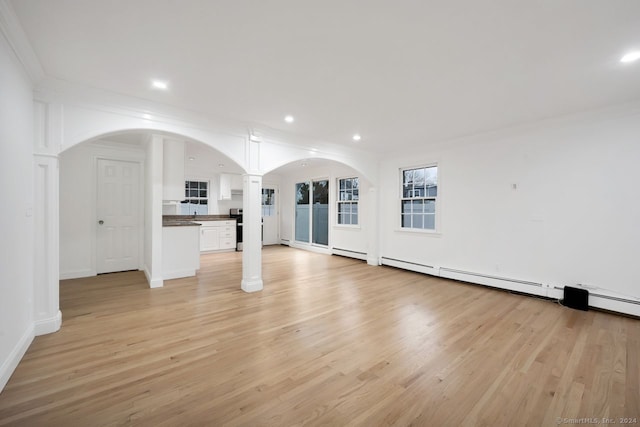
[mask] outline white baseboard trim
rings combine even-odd
[[[355,251],[346,249],[336,248],[335,247],[331,249],[333,255],[337,255],[346,257],[353,258],[365,261],[367,261],[367,254],[363,252]]]
[[[0,394],[7,383],[35,337],[33,325],[31,324],[23,334],[14,347],[5,361],[0,366]]]
[[[322,247],[309,244],[302,244],[295,242],[290,242],[289,246],[295,248],[305,250],[312,252],[330,255],[332,254],[332,250],[327,247]]]
[[[444,268],[440,268],[440,277],[497,288],[534,295],[547,297],[549,288],[544,287],[541,283],[538,283],[494,276],[480,274]]]
[[[146,265],[143,269],[146,278],[150,288],[158,288],[163,287],[163,278],[158,278],[152,279],[150,272],[149,273],[148,269]]]
[[[640,299],[635,299],[631,297],[620,296],[602,289],[592,289],[584,288],[589,291],[588,302],[589,307],[599,308],[604,310],[616,312],[633,316],[640,317]],[[553,297],[562,300],[564,291],[562,287],[556,287],[551,290],[555,293]]]
[[[60,272],[59,276],[59,280],[64,280],[96,276],[96,272],[90,269],[82,269],[84,270],[80,270]]]
[[[263,288],[263,283],[262,279],[242,279],[241,284],[241,289],[244,291],[249,293],[254,292],[261,291]]]
[[[563,299],[563,287],[554,287],[540,283],[463,271],[449,268],[432,266],[390,258],[382,257],[381,261],[382,265],[386,265],[407,270],[445,278],[528,294],[555,299]],[[612,295],[607,295],[606,291],[596,290],[589,290],[589,306],[619,313],[640,317],[640,300]]]
[[[159,288],[163,287],[163,279],[161,278],[157,278],[150,281],[149,280],[149,284],[150,288]]]
[[[438,268],[428,265],[421,264],[410,262],[404,261],[392,258],[382,257],[381,260],[381,265],[385,265],[408,270],[421,273],[439,276]]]
[[[34,332],[35,336],[39,336],[56,332],[61,328],[62,318],[61,312],[62,311],[58,310],[55,316],[51,318],[38,320],[34,322]]]
[[[186,277],[192,277],[196,275],[196,270],[190,269],[188,270],[178,270],[174,271],[166,272],[163,273],[163,280],[168,280]]]
[[[590,307],[594,307],[610,311],[612,311],[630,315],[640,317],[640,302],[619,298],[612,298],[608,296],[604,296],[598,295],[597,292],[593,294],[590,293],[588,301]]]

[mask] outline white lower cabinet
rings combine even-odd
[[[200,252],[221,251],[228,251],[235,250],[236,246],[236,223],[232,220],[223,220],[219,221],[206,221],[200,222],[201,226],[200,247]]]

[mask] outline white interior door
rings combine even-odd
[[[278,190],[276,186],[265,184],[262,190],[262,209],[263,231],[263,245],[270,245],[279,244],[279,227]]]
[[[97,240],[96,270],[98,274],[112,272],[139,269],[139,233],[140,229],[139,200],[140,185],[139,178],[140,167],[138,163],[122,161],[99,159],[98,164],[97,191]]]

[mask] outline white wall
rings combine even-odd
[[[33,156],[33,97],[32,86],[29,79],[15,58],[5,38],[0,34],[0,198],[6,206],[0,212],[0,224],[2,224],[2,236],[0,243],[0,391],[4,387],[15,367],[33,338],[34,235],[33,210],[34,185],[33,180],[34,161]]]
[[[304,181],[325,178],[329,179],[330,202],[329,211],[329,248],[337,248],[366,254],[368,246],[367,232],[374,227],[371,220],[370,209],[376,208],[369,206],[369,189],[371,185],[363,176],[352,168],[337,162],[326,160],[318,160],[318,166],[296,167],[287,167],[285,171],[278,171],[281,178],[280,184],[281,204],[281,222],[280,233],[281,239],[295,245],[294,223],[295,215],[295,184]],[[337,179],[359,176],[360,190],[359,213],[359,223],[357,227],[346,227],[337,224],[337,209],[336,205],[337,195]]]
[[[94,143],[86,143],[77,145],[61,154],[59,158],[60,166],[60,278],[65,279],[91,276],[96,274],[95,258],[95,247],[96,219],[95,215],[96,195],[96,161],[97,157],[121,160],[143,162],[147,154],[141,146],[115,143],[107,140],[102,140]]]
[[[637,257],[640,252],[640,198],[637,193],[640,180],[640,119],[637,115],[558,123],[516,134],[457,141],[452,148],[414,151],[403,156],[387,157],[380,169],[381,256],[438,267],[442,267],[557,286],[582,284],[621,296],[639,298]],[[439,162],[440,185],[439,190],[441,232],[438,236],[399,231],[399,168],[429,163]]]

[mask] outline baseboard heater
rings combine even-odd
[[[559,300],[563,298],[565,287],[551,286],[545,286],[541,283],[478,273],[461,270],[435,266],[387,257],[381,257],[382,265],[394,267],[444,278],[518,292],[526,294],[551,298]],[[636,300],[608,295],[589,291],[588,306],[624,314],[640,318],[640,301]]]
[[[367,253],[356,251],[345,249],[333,247],[332,250],[332,254],[340,256],[342,256],[359,259],[362,260],[367,260]]]
[[[547,289],[540,283],[509,278],[483,274],[461,270],[435,266],[385,257],[381,257],[382,264],[395,267],[455,280],[487,286],[519,292],[527,293],[540,296],[547,296]]]
[[[466,271],[447,268],[442,267],[439,272],[448,272],[456,274],[460,274],[465,275],[494,280],[520,284],[530,286],[541,288],[544,286],[540,283],[533,282],[510,278],[506,278],[497,276],[488,275],[471,272]]]
[[[290,246],[290,240],[286,239],[281,239],[281,245]]]
[[[638,307],[638,313],[640,313],[640,301],[631,299],[602,294],[596,292],[592,292],[587,289],[581,288],[572,288],[575,289],[579,289],[588,292],[588,307],[595,307],[609,309],[613,311],[620,311],[609,307],[605,304],[598,304],[598,299],[605,300],[615,303],[617,302],[627,304],[631,304]],[[569,287],[554,287],[554,289],[560,292],[564,292],[566,295],[566,289]],[[625,313],[637,316],[640,314],[629,313],[625,311]]]

